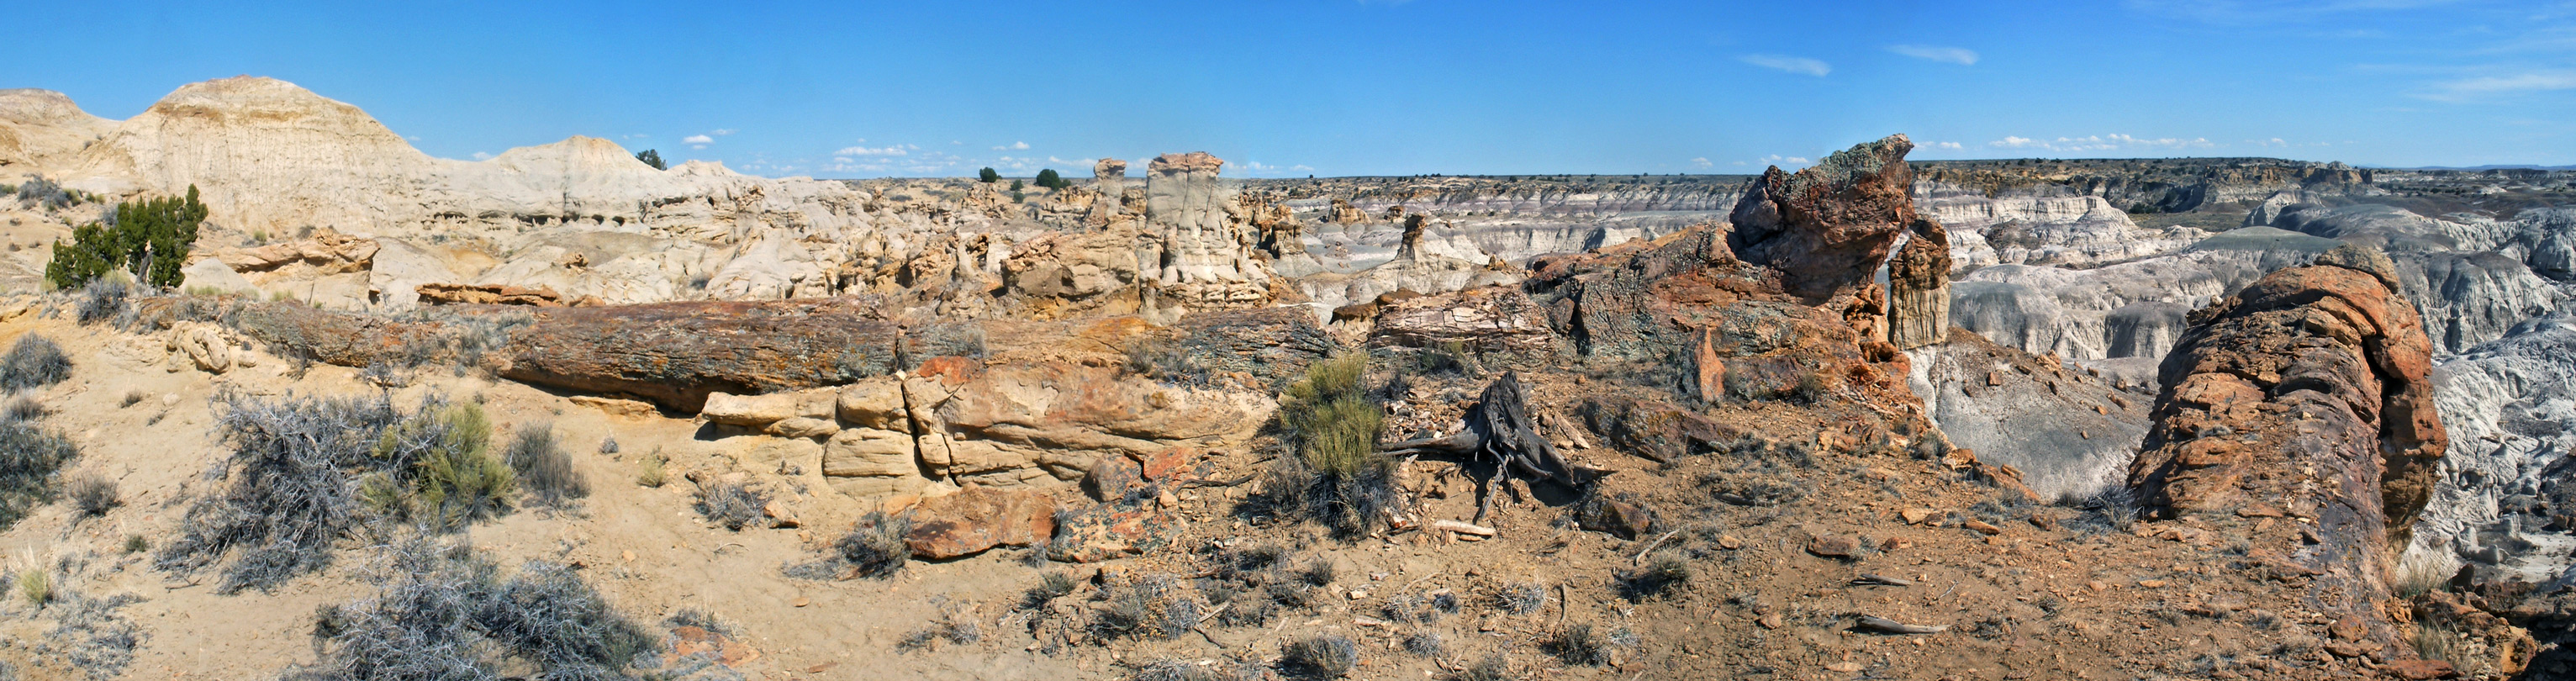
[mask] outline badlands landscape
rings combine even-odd
[[[658,169],[609,139],[578,137],[469,162],[430,157],[360,109],[277,79],[238,77],[187,84],[128,120],[101,119],[50,90],[0,90],[0,346],[0,523],[0,678],[581,679],[2130,679],[2569,678],[2576,665],[2576,326],[2576,171],[2387,169],[2265,158],[1910,161],[1906,135],[1862,140],[1795,173],[1239,179],[1207,152],[1099,162],[1056,187],[974,179],[769,179],[698,161]],[[166,223],[166,238],[113,237]]]

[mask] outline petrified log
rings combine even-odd
[[[2291,580],[2303,580],[2309,603],[2328,617],[2344,616],[2355,624],[2340,639],[2352,646],[2384,648],[2400,658],[2412,656],[2406,631],[2385,613],[2397,611],[2389,576],[2391,559],[2426,500],[2448,440],[2432,400],[2430,345],[2414,307],[2400,295],[2393,265],[2377,251],[2346,244],[2318,258],[2317,265],[2273,272],[2238,294],[2192,314],[2194,325],[2161,367],[2164,392],[2157,402],[2153,427],[2128,474],[2141,502],[2165,516],[2291,516],[2300,522],[2211,524],[2209,542],[2245,546],[2246,562]]]
[[[1514,477],[1533,480],[1551,480],[1570,487],[1578,487],[1586,481],[1570,463],[1566,462],[1549,441],[1537,435],[1524,392],[1515,372],[1507,372],[1483,390],[1478,403],[1463,416],[1461,427],[1455,435],[1394,443],[1382,448],[1389,455],[1439,454],[1498,464],[1497,475],[1485,484]],[[1488,510],[1493,496],[1488,488],[1476,518],[1480,522]]]

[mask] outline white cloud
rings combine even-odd
[[[493,155],[486,152],[476,152],[471,155],[471,157],[477,160],[485,160],[491,158]]]
[[[1974,65],[1981,58],[1976,52],[1962,48],[1920,45],[1893,45],[1886,49],[1894,53],[1919,59],[1963,65]]]
[[[1000,145],[992,147],[993,150],[1025,150],[1031,148],[1026,142],[1021,141],[1008,145]]]
[[[2120,150],[2205,148],[2215,145],[2205,138],[2141,138],[2130,135],[2114,133],[2106,135],[2090,135],[2082,137],[2060,137],[2053,140],[2043,140],[2013,136],[1989,142],[1990,147],[2016,149],[2034,149],[2065,152],[2086,152]]]
[[[682,142],[688,144],[701,145],[710,144],[714,141],[711,137],[702,134],[700,135],[693,135],[683,138]]]
[[[2455,0],[2315,0],[2288,2],[2273,0],[2126,0],[2124,4],[2133,10],[2220,25],[2237,25],[2307,21],[2342,13],[2375,10],[2402,10],[2449,4]]]
[[[1739,60],[1748,64],[1792,73],[1822,77],[1830,74],[1831,68],[1829,64],[1820,60],[1808,58],[1779,55],[1756,54],[1740,56]]]
[[[1780,155],[1774,154],[1765,157],[1761,160],[1771,164],[1802,165],[1812,164],[1812,160],[1802,157],[1785,157]]]
[[[2449,102],[2458,102],[2486,97],[2532,92],[2576,89],[2576,70],[2531,71],[2503,76],[2483,76],[2456,80],[2435,84],[2436,91],[2417,95],[2421,98]]]
[[[1691,167],[1698,169],[1704,169],[1712,167],[1712,162],[1708,159],[1704,157],[1698,157],[1690,159]]]
[[[717,129],[711,132],[712,134],[718,136],[727,136],[735,133],[736,129]]]
[[[421,138],[415,135],[411,136],[406,136],[406,139],[413,141],[419,141]]]
[[[843,148],[833,153],[839,156],[907,156],[907,151],[901,147],[891,146],[876,148],[871,148],[863,146],[853,146]]]
[[[1956,142],[1952,142],[1945,141],[1941,142],[1931,142],[1926,145],[1928,148],[1942,150],[1959,150],[1963,149],[1963,144]]]
[[[1295,171],[1306,171],[1310,172],[1316,169],[1312,167],[1301,164],[1290,166],[1290,170]]]

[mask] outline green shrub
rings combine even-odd
[[[1000,178],[999,173],[994,169],[990,167],[984,167],[979,170],[977,176],[980,182],[987,183],[996,183]]]
[[[637,153],[635,157],[639,161],[657,170],[667,170],[667,165],[656,149],[648,149]]]
[[[434,409],[424,408],[385,432],[376,446],[376,457],[381,460],[409,459],[411,500],[402,505],[410,516],[448,531],[508,512],[517,486],[516,472],[489,451],[490,424],[480,405],[461,401]]]
[[[1377,452],[1376,443],[1383,428],[1384,414],[1366,394],[1364,383],[1369,361],[1365,353],[1350,353],[1310,365],[1307,377],[1284,392],[1278,419],[1296,455],[1280,457],[1268,475],[1265,492],[1274,506],[1323,523],[1345,538],[1365,535],[1383,525],[1387,513],[1400,503],[1393,481],[1393,461]]]
[[[20,594],[29,605],[38,608],[43,607],[54,599],[54,592],[50,573],[41,565],[30,565],[18,571],[15,580]]]
[[[1051,168],[1043,169],[1036,175],[1034,183],[1038,186],[1050,189],[1062,189],[1069,187],[1071,183],[1063,179],[1059,173]]]
[[[21,336],[5,355],[0,355],[0,390],[16,391],[41,387],[61,382],[70,376],[71,362],[61,347],[49,339],[33,332]]]
[[[188,253],[208,212],[192,184],[183,198],[164,197],[120,203],[108,223],[93,222],[75,228],[73,243],[56,242],[53,257],[45,269],[46,279],[61,289],[82,285],[113,270],[127,271],[142,283],[160,287],[174,287],[184,279],[181,273]]]

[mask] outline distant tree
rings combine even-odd
[[[1000,178],[999,172],[990,167],[983,167],[978,174],[979,181],[986,183],[992,183],[997,182]]]
[[[1016,195],[1024,189],[1025,185],[1023,181],[1017,179],[1013,179],[1010,185],[1010,188]]]
[[[659,170],[667,170],[667,165],[656,149],[648,149],[637,153],[636,158],[645,164]]]
[[[1038,186],[1053,189],[1063,189],[1071,185],[1065,181],[1057,171],[1048,168],[1042,170],[1037,174],[1035,182]]]
[[[148,285],[167,287],[179,285],[187,253],[209,211],[200,201],[198,189],[192,184],[184,198],[167,197],[120,203],[108,223],[94,222],[75,228],[73,243],[55,242],[52,258],[46,268],[46,278],[60,288],[74,288],[105,274],[112,268],[123,268]]]
[[[1011,196],[1014,203],[1020,203],[1024,202],[1025,196],[1022,190],[1018,185],[1019,183],[1015,181]]]

